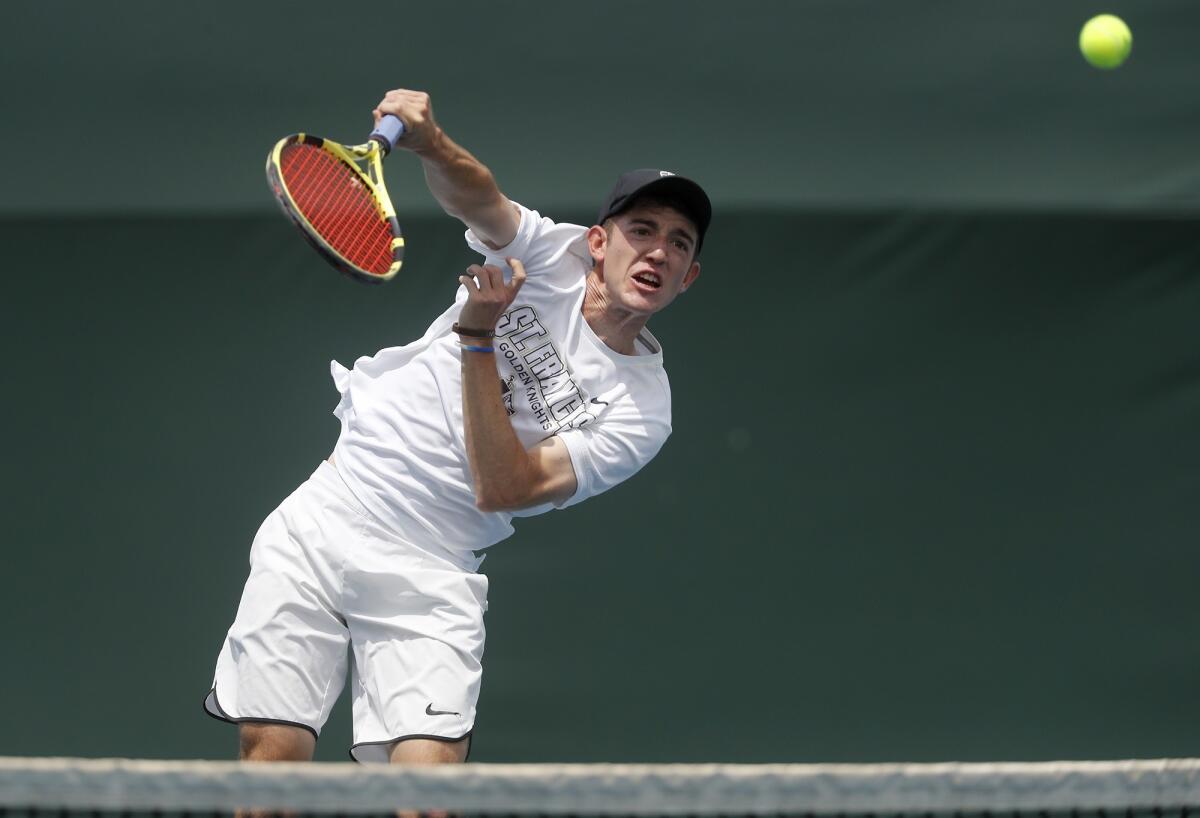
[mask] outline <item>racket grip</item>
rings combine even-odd
[[[402,121],[394,115],[387,114],[382,117],[377,126],[371,133],[369,138],[380,142],[383,147],[385,153],[389,151],[394,147],[396,142],[403,134],[405,129]]]

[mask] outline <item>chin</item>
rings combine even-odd
[[[623,300],[622,305],[626,311],[636,314],[643,315],[651,315],[659,311],[665,304],[650,301],[640,297]]]
[[[661,289],[650,294],[644,294],[638,291],[626,292],[621,300],[622,306],[631,311],[644,314],[652,314],[658,312],[670,303],[674,298],[664,293]]]

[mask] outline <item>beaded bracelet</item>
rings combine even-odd
[[[460,344],[461,348],[468,351],[486,353],[494,352],[494,347],[490,346],[477,346],[464,344]]]
[[[451,330],[459,335],[476,338],[493,338],[495,335],[494,330],[487,330],[466,328],[460,327],[458,323],[454,323]]]

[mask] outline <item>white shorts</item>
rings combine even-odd
[[[350,753],[355,760],[386,762],[390,744],[409,737],[457,741],[473,731],[481,674],[488,579],[434,552],[403,541],[383,527],[357,502],[332,464],[325,462],[263,522],[250,552],[251,569],[235,619],[218,658],[213,686],[204,707],[212,716],[231,722],[256,721],[292,724],[318,735],[345,683],[348,645],[352,648],[353,744]]]

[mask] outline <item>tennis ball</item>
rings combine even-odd
[[[1101,14],[1087,21],[1080,32],[1079,43],[1083,56],[1092,66],[1102,69],[1114,69],[1121,65],[1129,55],[1132,45],[1132,35],[1130,29],[1123,20],[1113,14]]]

